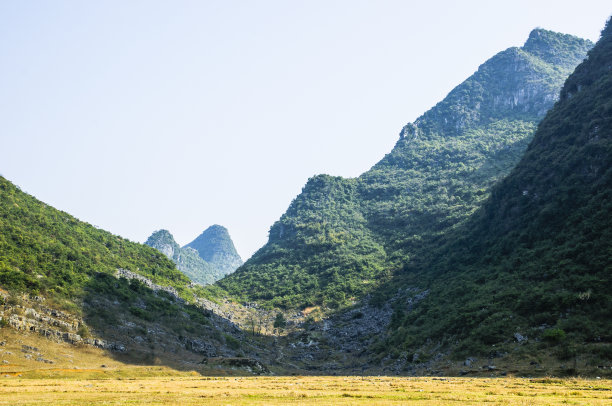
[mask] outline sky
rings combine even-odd
[[[281,216],[309,178],[320,173],[354,178],[368,169],[393,148],[401,128],[432,107],[490,57],[509,47],[522,45],[533,28],[539,27],[596,40],[612,10],[610,1],[398,1],[384,0],[234,1],[162,1],[0,0],[0,174],[41,200],[80,219],[134,241],[144,242],[153,231],[167,228],[181,245],[187,244],[213,223],[226,226],[244,260],[266,243],[269,227]]]

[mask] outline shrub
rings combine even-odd
[[[145,310],[135,306],[131,306],[128,310],[132,314],[137,317],[147,321],[153,321],[153,318],[151,314]]]
[[[563,341],[565,339],[566,335],[565,331],[561,329],[557,328],[552,328],[554,329],[548,329],[543,332],[542,336],[543,340],[544,340],[551,343],[559,343]]]
[[[286,320],[283,314],[279,312],[276,316],[274,323],[274,327],[277,328],[284,328],[286,325]]]
[[[84,339],[91,337],[90,336],[90,332],[88,328],[85,324],[81,324],[78,329],[76,333]]]
[[[228,334],[223,334],[227,346],[234,350],[238,350],[239,349],[241,345],[239,340]]]

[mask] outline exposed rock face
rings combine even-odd
[[[291,333],[286,337],[287,343],[284,354],[291,362],[305,364],[304,369],[317,370],[339,370],[359,372],[373,368],[378,363],[372,359],[369,349],[386,331],[393,315],[393,306],[409,311],[429,294],[428,290],[410,289],[401,290],[391,301],[379,307],[369,304],[367,299],[361,304],[348,311],[337,314],[318,323],[303,322],[299,325],[303,330]],[[401,368],[405,366],[407,360],[403,360]],[[334,362],[328,362],[333,357]]]
[[[514,332],[514,337],[518,343],[522,343],[528,341],[528,337],[521,334],[517,332],[515,334]]]
[[[236,250],[228,231],[225,227],[218,225],[212,225],[193,241],[185,246],[193,248],[199,253],[200,257],[217,269],[224,276],[236,270],[243,262]]]
[[[168,293],[173,296],[176,301],[184,302],[184,300],[179,297],[178,293],[175,288],[167,286],[162,286],[154,283],[149,279],[143,276],[125,269],[120,268],[115,272],[115,277],[129,279],[127,280],[133,279],[137,280],[144,284],[145,286],[154,291],[164,291]]]
[[[210,357],[218,357],[220,368],[237,367],[258,374],[268,370],[260,361],[252,360],[234,364],[224,358],[233,359],[243,352],[257,353],[261,350],[254,350],[245,344],[245,334],[232,322],[216,315],[210,308],[200,305],[198,311],[206,317],[205,330],[200,329],[192,333],[183,331],[179,334],[155,320],[147,322],[132,316],[127,312],[122,312],[124,304],[103,296],[90,299],[84,307],[85,314],[96,308],[105,308],[119,315],[112,326],[106,327],[99,331],[90,330],[83,318],[49,307],[43,297],[26,295],[12,296],[8,293],[0,290],[0,326],[17,330],[26,334],[39,334],[52,341],[65,342],[76,345],[90,345],[118,353],[124,353],[128,356],[149,351],[152,342],[162,351],[174,354],[182,351],[184,356],[185,352]],[[165,293],[157,297],[168,305],[188,306],[174,288],[156,284],[146,277],[125,269],[117,269],[114,277],[138,281],[154,292]],[[43,357],[36,348],[25,346],[21,349],[26,358],[45,363],[54,362]],[[182,318],[188,319],[189,315],[183,313]],[[145,305],[137,301],[135,307]],[[86,314],[85,319],[91,321]],[[6,345],[1,341],[0,346]]]
[[[25,331],[39,334],[52,340],[60,342],[62,341],[74,344],[85,344],[116,351],[125,351],[125,347],[119,343],[110,343],[98,338],[84,338],[77,332],[85,325],[82,319],[73,315],[45,306],[43,298],[39,297],[30,298],[26,295],[16,298],[11,299],[9,295],[5,295],[5,304],[0,307],[0,320],[6,320],[9,326],[19,331]],[[30,351],[27,347],[23,349]],[[43,360],[40,362],[47,362]]]

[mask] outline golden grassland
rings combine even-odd
[[[171,376],[143,378],[84,379],[79,377],[25,379],[21,378],[0,378],[0,404],[20,405],[41,404],[61,405],[86,404],[119,404],[142,405],[146,404],[215,405],[301,405],[306,404],[329,405],[343,405],[364,404],[375,405],[398,404],[433,405],[456,404],[543,405],[561,404],[582,405],[612,405],[612,381],[606,380],[540,378],[535,379],[517,378],[430,378],[360,377],[230,377]]]
[[[5,329],[0,331],[0,382],[0,405],[85,405],[89,404],[172,405],[308,405],[402,404],[427,405],[462,404],[537,405],[565,404],[578,405],[612,405],[612,379],[546,378],[477,378],[473,377],[455,378],[420,377],[416,378],[386,377],[368,377],[274,376],[252,377],[228,376],[246,373],[242,371],[211,369],[193,370],[187,367],[160,365],[133,365],[108,356],[107,352],[91,347],[78,347],[65,343],[55,343],[36,335],[26,335]],[[54,361],[48,364],[36,360],[37,356]],[[23,351],[23,345],[35,346],[36,350]]]

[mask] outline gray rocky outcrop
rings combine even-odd
[[[150,279],[143,276],[134,272],[124,269],[118,268],[115,273],[115,278],[124,278],[130,280],[137,280],[150,289],[154,291],[164,291],[170,294],[177,301],[184,303],[184,301],[179,295],[176,289],[172,287],[168,286],[164,286],[153,283]]]
[[[85,324],[82,319],[65,312],[44,305],[45,299],[39,296],[31,297],[25,295],[18,298],[17,303],[11,305],[7,299],[4,305],[0,306],[0,320],[6,320],[8,326],[18,331],[33,333],[37,333],[56,342],[67,342],[73,344],[84,344],[115,351],[125,351],[125,347],[121,344],[115,343],[110,343],[98,338],[84,338],[78,332]],[[37,350],[33,347],[23,346],[22,351],[26,352]],[[9,295],[4,298],[8,299]]]

